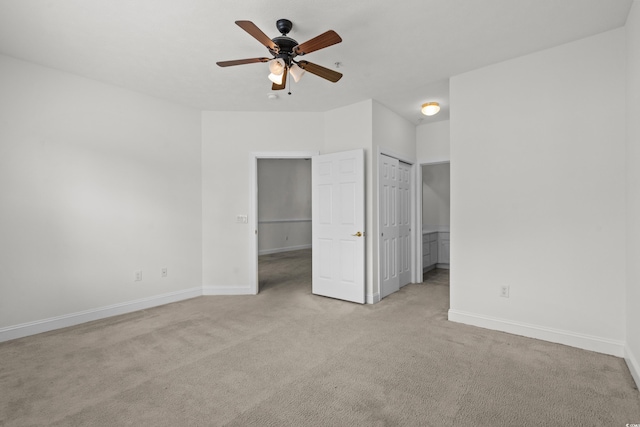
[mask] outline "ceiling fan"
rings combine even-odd
[[[297,83],[305,71],[335,83],[342,77],[341,73],[304,60],[296,61],[295,58],[341,42],[341,38],[335,31],[331,30],[300,44],[295,40],[287,36],[293,26],[292,22],[287,19],[279,19],[276,23],[277,29],[282,35],[271,39],[251,21],[241,20],[234,22],[266,47],[274,58],[261,57],[217,62],[217,66],[224,67],[254,63],[269,63],[270,74],[269,79],[273,82],[272,90],[281,90],[286,88],[287,74],[291,75]]]

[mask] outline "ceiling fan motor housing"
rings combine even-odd
[[[291,60],[297,55],[293,52],[294,47],[298,45],[297,41],[289,37],[285,36],[281,36],[271,39],[279,48],[278,52],[270,49],[271,54],[277,58],[281,58],[289,65],[291,64]]]
[[[291,21],[287,19],[280,19],[276,22],[276,26],[279,32],[284,36],[286,36],[291,30],[293,25]]]

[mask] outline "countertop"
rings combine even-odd
[[[450,232],[450,227],[448,226],[427,226],[422,229],[422,234],[426,234],[436,232]]]

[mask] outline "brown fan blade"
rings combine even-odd
[[[304,55],[309,53],[341,42],[342,40],[340,36],[333,30],[330,30],[310,40],[299,45],[294,48],[294,52],[298,55]]]
[[[269,49],[278,52],[279,48],[269,37],[256,26],[253,22],[244,20],[239,20],[234,22],[262,44]]]
[[[273,91],[285,89],[287,80],[287,68],[285,68],[283,74],[282,83],[279,85],[275,83],[272,84],[272,89]]]
[[[298,62],[298,66],[304,70],[316,75],[320,77],[335,83],[340,80],[343,75],[340,73],[332,70],[313,63],[308,62],[303,60]]]
[[[223,61],[216,62],[217,66],[224,67],[240,65],[252,63],[265,62],[267,62],[271,59],[262,57],[260,58],[254,58],[237,60]]]

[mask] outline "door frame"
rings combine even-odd
[[[396,159],[406,164],[410,165],[410,196],[411,230],[410,237],[411,283],[422,283],[421,260],[419,261],[418,256],[422,256],[421,246],[422,242],[421,229],[417,222],[418,218],[417,211],[418,205],[416,199],[416,167],[417,163],[415,159],[410,159],[399,153],[385,147],[379,146],[377,152],[376,161],[375,159],[377,173],[375,187],[377,203],[375,207],[377,215],[376,227],[375,246],[377,265],[377,289],[374,294],[374,303],[379,302],[381,299],[381,244],[381,240],[379,235],[381,226],[380,204],[379,195],[381,183],[380,182],[380,172],[378,168],[380,155],[385,155]]]
[[[420,200],[416,207],[417,217],[419,219],[420,231],[420,243],[417,248],[416,255],[416,262],[419,267],[418,271],[420,275],[420,282],[422,282],[423,272],[424,267],[422,257],[422,228],[425,224],[422,224],[423,214],[423,193],[422,189],[423,181],[423,177],[422,170],[423,166],[427,166],[443,164],[450,164],[451,160],[435,160],[433,161],[428,161],[423,163],[419,163],[416,172],[416,200]]]
[[[311,159],[314,155],[319,155],[319,151],[275,151],[271,152],[250,152],[250,196],[248,225],[248,237],[250,244],[250,269],[251,273],[250,294],[258,294],[259,290],[258,257],[258,194],[257,171],[259,159]]]

